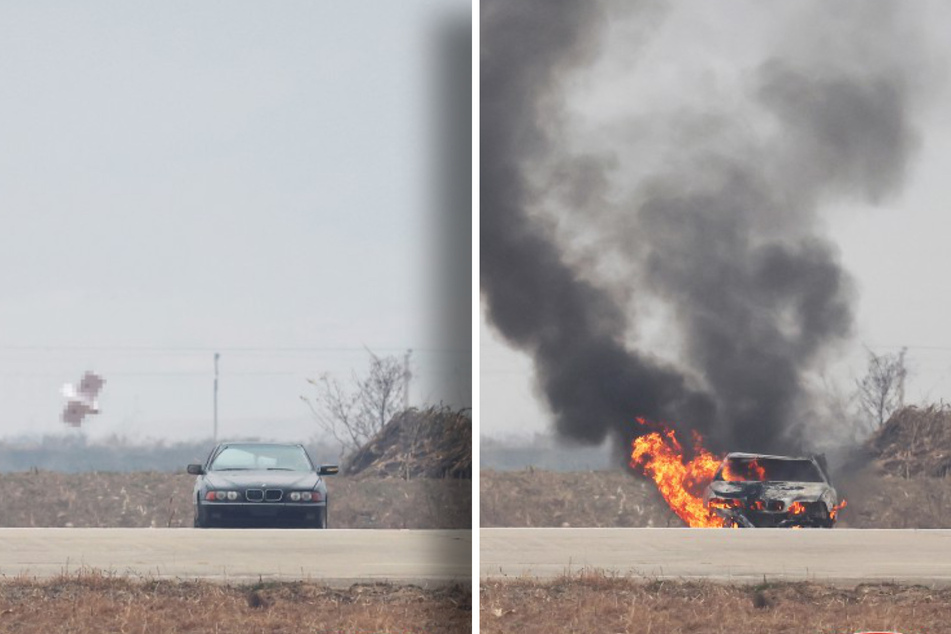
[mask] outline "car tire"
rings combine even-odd
[[[196,511],[194,517],[194,528],[208,528],[209,524],[206,515],[200,505],[196,503]]]

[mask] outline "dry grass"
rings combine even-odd
[[[589,472],[556,472],[530,469],[504,472],[485,470],[480,471],[480,522],[482,527],[573,527],[682,526],[682,522],[666,505],[653,484],[622,470]]]
[[[873,472],[869,469],[843,478],[835,484],[847,497],[849,505],[844,512],[839,526],[857,528],[918,528],[922,529],[951,528],[951,479],[921,476],[908,479]]]
[[[914,406],[906,407],[894,413],[890,418],[866,443],[867,451],[876,458],[877,467],[883,472],[897,477],[910,478],[922,476],[941,478],[951,476],[951,405],[941,404],[919,408]]]
[[[485,634],[508,632],[548,634],[555,632],[666,633],[742,633],[809,632],[820,634],[839,634],[864,631],[891,631],[924,634],[951,633],[951,588],[936,589],[919,586],[864,584],[847,590],[813,583],[791,583],[739,586],[702,582],[651,582],[592,574],[545,582],[524,580],[482,582],[480,596],[480,631]]]
[[[193,518],[192,489],[195,477],[185,474],[150,472],[69,474],[44,471],[0,474],[0,527],[172,527],[191,526]],[[328,479],[331,528],[395,528],[400,529],[471,528],[471,480],[429,479],[401,480],[335,476]]]
[[[328,633],[406,634],[413,632],[444,634],[469,632],[471,627],[471,601],[468,587],[457,586],[428,590],[417,587],[384,584],[356,585],[343,590],[302,582],[234,586],[200,582],[133,580],[92,572],[40,582],[26,579],[13,579],[0,583],[0,632],[34,633],[65,632],[84,634],[111,632],[123,633],[206,632]]]
[[[503,472],[485,470],[480,473],[481,527],[606,527],[683,526],[682,522],[669,510],[652,483],[619,469],[615,471],[581,472],[557,472],[534,470]],[[835,482],[840,494],[848,499],[848,506],[840,513],[838,526],[856,528],[951,528],[951,487],[947,478],[920,477],[908,479],[882,474],[870,468]]]

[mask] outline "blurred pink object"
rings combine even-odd
[[[62,421],[74,427],[79,427],[87,414],[99,414],[97,397],[105,381],[102,377],[88,370],[83,376],[77,388],[71,384],[65,384],[62,390],[63,395],[67,398],[67,403],[62,415]]]

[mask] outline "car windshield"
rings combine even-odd
[[[307,471],[312,470],[312,466],[302,447],[296,446],[265,444],[228,445],[220,451],[211,463],[209,470],[215,471],[234,470],[274,470]]]
[[[716,477],[717,480],[732,481],[778,481],[801,482],[825,482],[817,467],[811,460],[803,459],[747,458],[730,458],[723,463]]]

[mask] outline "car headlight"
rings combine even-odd
[[[216,490],[209,490],[205,496],[205,500],[210,501],[222,501],[226,500],[233,501],[238,499],[238,494],[236,491]]]
[[[733,498],[725,498],[711,497],[708,502],[708,507],[711,509],[733,509],[742,508],[743,505],[741,500]]]
[[[789,506],[788,510],[789,514],[794,515],[798,515],[805,514],[807,510],[806,505],[801,501],[795,501]]]
[[[318,503],[322,501],[322,494],[318,491],[293,491],[288,496],[291,501],[296,502],[305,502]]]

